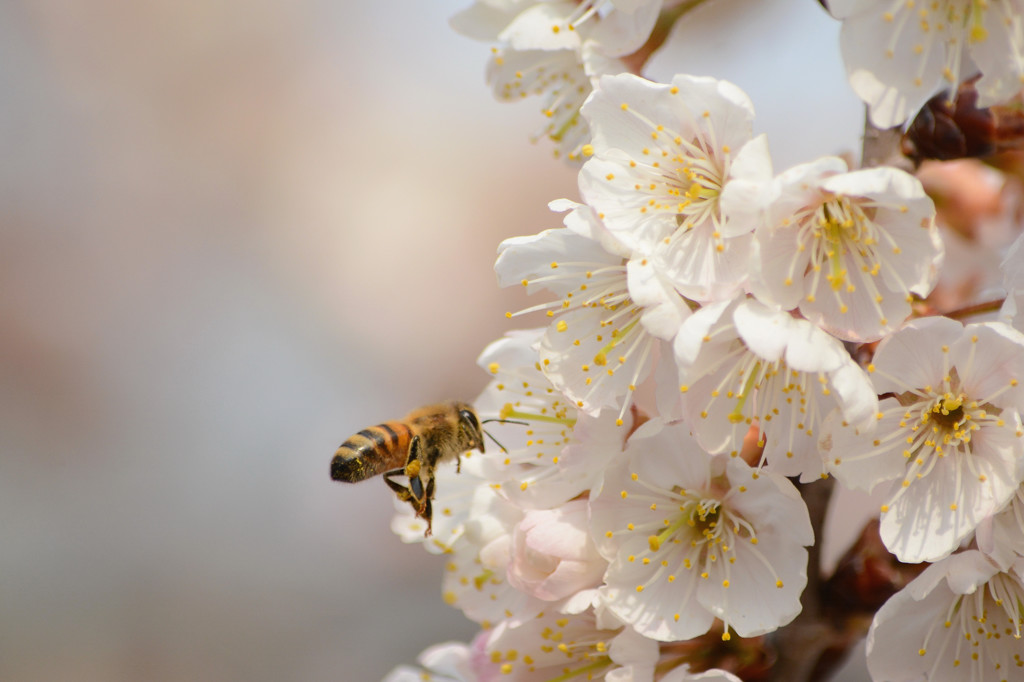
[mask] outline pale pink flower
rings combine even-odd
[[[543,601],[559,601],[600,585],[607,563],[597,551],[590,538],[587,514],[587,500],[578,498],[552,510],[528,511],[514,529],[512,539],[512,554],[507,573],[508,581],[516,589]]]

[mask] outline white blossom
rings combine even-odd
[[[471,38],[497,43],[487,68],[487,78],[498,100],[515,101],[533,95],[542,99],[542,111],[547,121],[533,138],[547,137],[556,143],[556,155],[580,161],[582,148],[589,141],[589,130],[580,117],[580,107],[592,90],[594,80],[601,75],[625,72],[628,67],[618,58],[637,50],[647,40],[660,11],[662,0],[585,0],[581,2],[524,2],[520,0],[480,0],[451,19],[455,29]]]
[[[673,344],[680,369],[683,410],[700,444],[711,453],[738,455],[744,439],[756,418],[768,469],[786,476],[799,476],[804,483],[823,476],[827,467],[818,450],[818,430],[831,410],[839,408],[847,421],[867,427],[877,410],[877,398],[865,372],[851,359],[841,342],[809,323],[782,312],[773,311],[754,300],[744,298],[707,305],[685,321]]]
[[[592,129],[591,157],[580,171],[580,190],[587,204],[599,212],[607,228],[623,243],[651,259],[654,269],[667,277],[686,298],[703,301],[730,296],[746,277],[752,236],[760,206],[759,198],[771,183],[771,166],[763,136],[752,143],[753,106],[738,87],[716,79],[677,75],[670,84],[657,84],[630,74],[603,77],[581,111]]]
[[[833,15],[844,21],[839,39],[851,87],[870,108],[871,121],[879,128],[898,126],[913,116],[928,99],[944,89],[955,90],[962,80],[972,75],[975,65],[983,76],[978,82],[979,106],[987,107],[1016,95],[1024,83],[1024,4],[1019,0],[995,0],[989,3],[970,0],[936,0],[929,2],[874,0],[829,0],[828,5]]]
[[[1024,558],[1003,570],[978,552],[971,550],[945,559],[929,567],[906,587],[895,595],[877,612],[867,639],[867,663],[873,679],[879,682],[964,682],[1004,682],[1021,679],[1024,674],[1024,648],[1021,641],[1021,631],[1024,626]]]
[[[768,222],[756,233],[756,254],[753,258],[750,291],[761,301],[788,311],[798,307],[803,316],[841,339],[860,342],[876,340],[899,327],[910,314],[912,295],[925,297],[934,286],[943,255],[942,243],[934,224],[935,208],[916,178],[897,169],[885,167],[848,172],[844,160],[828,157],[789,169],[775,179],[774,197],[768,211]]]
[[[547,230],[538,235],[508,239],[501,244],[495,268],[501,285],[522,284],[529,293],[544,287],[560,298],[521,312],[545,310],[552,321],[539,344],[540,367],[546,377],[581,410],[595,416],[606,406],[617,410],[619,423],[623,423],[634,392],[651,371],[658,348],[668,345],[653,332],[669,335],[690,312],[682,296],[654,285],[641,273],[648,265],[611,237],[589,207],[577,205],[565,220],[572,229]],[[643,306],[633,299],[631,284],[638,279],[644,299]],[[580,234],[586,230],[606,235],[599,240]],[[663,362],[673,362],[670,352],[661,354]]]
[[[547,614],[520,624],[504,622],[495,627],[486,645],[489,663],[481,676],[488,680],[506,680],[510,682],[545,682],[562,679],[605,680],[609,682],[653,682],[654,668],[659,656],[657,643],[640,636],[610,619],[597,617],[592,610],[578,615]]]
[[[881,536],[887,548],[903,562],[933,561],[953,552],[981,521],[1006,505],[1024,479],[1024,433],[1018,411],[1023,399],[1020,378],[1024,376],[1024,335],[998,322],[964,326],[945,317],[918,319],[880,344],[870,370],[878,394],[892,394],[881,401],[874,431],[865,434],[852,425],[830,420],[820,445],[829,454],[831,471],[844,485],[869,491],[880,485],[886,486],[886,501],[882,508]]]
[[[662,641],[689,639],[707,632],[717,617],[743,637],[764,634],[792,620],[800,610],[800,595],[806,582],[806,546],[814,542],[807,509],[793,485],[783,477],[769,472],[758,473],[739,459],[710,456],[699,447],[683,424],[666,425],[655,419],[641,427],[629,440],[625,459],[610,466],[601,488],[591,495],[591,524],[597,546],[610,563],[602,592],[607,609],[646,637]]]
[[[549,508],[557,506],[585,492],[600,473],[600,466],[571,466],[571,459],[565,456],[565,449],[578,438],[578,433],[596,433],[599,440],[611,443],[617,438],[621,447],[625,434],[611,415],[589,418],[583,414],[555,388],[541,370],[536,346],[544,330],[511,332],[486,348],[477,362],[494,377],[474,403],[482,419],[509,419],[515,423],[492,423],[484,427],[505,447],[481,459],[482,475],[495,490],[518,506],[525,508]]]

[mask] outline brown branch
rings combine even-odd
[[[946,317],[959,320],[976,315],[980,315],[993,312],[998,312],[1001,308],[1006,298],[1002,298],[962,307],[942,314]]]

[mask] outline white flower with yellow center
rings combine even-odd
[[[999,322],[967,325],[945,318],[935,317],[916,320],[881,343],[869,368],[877,393],[891,395],[880,401],[875,427],[869,434],[837,419],[828,422],[820,444],[836,477],[844,485],[869,491],[878,486],[887,486],[880,533],[885,546],[903,562],[934,561],[956,550],[984,519],[1000,511],[1017,491],[1024,477],[1024,435],[1018,410],[1024,399],[1020,381],[1024,376],[1024,335]]]
[[[799,476],[804,483],[823,476],[827,468],[818,450],[819,429],[827,416],[838,407],[848,422],[868,427],[877,410],[877,397],[866,373],[851,358],[841,342],[805,320],[798,319],[785,312],[772,311],[755,300],[742,298],[703,307],[684,322],[673,344],[680,370],[683,409],[698,441],[711,453],[737,456],[752,425],[756,419],[768,469],[786,476]]]
[[[592,206],[620,241],[652,258],[655,268],[668,276],[682,295],[703,301],[729,296],[747,276],[750,244],[761,206],[758,199],[771,182],[771,165],[763,135],[752,142],[753,107],[745,94],[734,85],[713,79],[679,75],[669,84],[658,84],[630,74],[603,77],[581,111],[591,127],[592,143],[584,152],[593,154],[580,171],[580,190],[588,205]]]
[[[482,475],[495,490],[518,506],[526,508],[550,508],[572,499],[589,488],[593,475],[567,474],[564,450],[573,440],[574,429],[580,416],[575,406],[556,390],[540,369],[536,346],[544,330],[514,331],[487,347],[477,362],[494,377],[474,403],[482,419],[507,419],[514,423],[489,423],[484,427],[505,449],[495,446],[481,459]],[[608,437],[619,431],[612,418],[602,418]]]
[[[914,115],[927,100],[942,90],[955,90],[962,80],[972,75],[975,65],[983,75],[978,82],[979,106],[987,107],[1014,96],[1024,85],[1024,4],[1019,0],[829,0],[827,4],[833,15],[844,22],[839,37],[850,85],[870,109],[871,120],[879,128],[888,128],[901,124]]]
[[[495,48],[487,67],[487,79],[497,99],[507,102],[514,102],[533,96],[540,98],[544,123],[530,136],[533,143],[545,137],[555,144],[555,156],[572,161],[583,161],[583,149],[590,139],[590,129],[580,115],[580,108],[593,89],[592,82],[595,77],[605,73],[617,73],[626,69],[625,65],[615,58],[606,57],[589,44],[580,51],[572,49],[547,50],[541,49],[518,50],[511,48]]]
[[[487,68],[487,80],[499,100],[516,101],[532,96],[540,97],[546,122],[533,136],[534,141],[546,136],[556,144],[556,155],[574,161],[581,160],[583,147],[589,140],[589,129],[580,116],[580,107],[593,89],[593,82],[599,75],[624,72],[628,68],[618,57],[635,51],[646,41],[657,18],[663,0],[585,0],[581,2],[534,2],[482,0],[453,17],[452,24],[459,32],[477,39],[497,43]]]
[[[643,425],[629,440],[625,459],[609,467],[601,489],[591,496],[591,526],[598,548],[610,562],[602,592],[607,609],[645,636],[661,641],[689,639],[708,632],[717,617],[733,630],[745,637],[767,633],[792,620],[800,612],[800,595],[806,583],[807,546],[814,542],[807,509],[793,485],[783,476],[754,470],[739,459],[708,456],[691,437],[685,424],[664,425],[656,420]]]
[[[592,610],[578,615],[546,614],[521,624],[503,622],[494,629],[486,644],[486,662],[478,672],[482,679],[515,682],[552,682],[556,680],[605,680],[609,682],[653,682],[654,667],[660,657],[657,643],[642,637],[609,618],[596,618]]]
[[[935,210],[917,178],[893,168],[877,168],[848,172],[844,160],[828,157],[789,169],[777,177],[767,223],[756,232],[756,247],[749,288],[760,301],[787,310],[798,308],[805,317],[841,339],[860,342],[876,340],[899,327],[910,314],[913,295],[925,297],[934,286],[943,255],[942,243],[934,223]]]
[[[876,614],[867,641],[867,663],[873,679],[891,682],[966,682],[1006,682],[1024,679],[1024,643],[1021,638],[1024,627],[1024,558],[1002,569],[977,551],[971,550],[947,558],[929,567],[905,588],[889,599]]]
[[[565,394],[579,410],[594,416],[608,406],[617,412],[617,423],[623,424],[637,387],[650,373],[658,347],[665,347],[680,323],[691,312],[684,299],[669,286],[663,286],[645,258],[632,258],[630,252],[608,235],[589,207],[577,206],[565,220],[570,229],[549,230],[537,235],[508,239],[500,245],[496,268],[500,285],[521,284],[530,292],[544,288],[560,298],[521,312],[544,310],[552,321],[539,344],[540,368],[556,389]],[[671,353],[663,353],[663,359],[671,366]],[[600,238],[581,235],[586,230]]]

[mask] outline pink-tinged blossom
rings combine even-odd
[[[848,172],[844,160],[828,157],[789,169],[777,177],[766,225],[758,229],[749,290],[761,301],[788,311],[798,307],[803,316],[841,339],[860,342],[876,340],[898,328],[909,315],[913,295],[925,297],[935,285],[944,250],[934,222],[935,210],[917,178],[893,168],[875,168]]]
[[[556,389],[565,394],[580,410],[594,416],[604,408],[614,408],[622,424],[638,385],[650,374],[658,350],[669,347],[664,336],[675,333],[668,319],[676,319],[676,325],[690,313],[685,300],[673,291],[658,287],[635,270],[647,267],[642,257],[636,257],[607,231],[588,206],[576,205],[566,219],[567,229],[548,230],[537,235],[504,240],[495,266],[500,285],[521,284],[530,292],[545,288],[559,298],[521,312],[544,310],[552,320],[539,344],[540,369]],[[631,285],[639,278],[643,305],[634,300]],[[671,353],[663,353],[662,361],[673,363]],[[596,239],[582,234],[605,235]]]
[[[975,65],[983,76],[977,83],[980,107],[988,107],[1014,96],[1024,84],[1024,5],[1020,0],[995,0],[991,3],[968,0],[937,0],[930,2],[890,2],[886,0],[829,0],[828,6],[834,16],[843,21],[840,43],[851,87],[869,107],[872,122],[881,129],[897,126],[912,118],[928,99],[943,90],[955,90],[962,80],[971,76]]]
[[[592,206],[620,241],[649,258],[654,269],[668,279],[682,295],[701,302],[730,296],[747,276],[752,235],[771,179],[771,164],[763,136],[752,141],[753,108],[747,96],[736,86],[716,79],[677,75],[670,84],[658,84],[630,74],[603,77],[581,110],[592,132],[591,155],[580,172],[580,190],[588,205]]]
[[[740,298],[703,307],[684,322],[674,344],[680,375],[684,413],[699,443],[711,453],[737,456],[753,423],[757,419],[767,469],[786,476],[800,476],[802,483],[817,479],[826,472],[826,464],[819,453],[817,440],[822,423],[833,410],[839,408],[847,421],[867,427],[877,411],[878,400],[867,374],[853,361],[841,342],[807,321],[792,317],[789,313],[770,310],[755,300]]]
[[[591,525],[597,547],[610,562],[602,592],[605,608],[644,636],[661,641],[688,639],[708,632],[717,617],[742,637],[767,633],[792,620],[800,611],[800,595],[806,583],[807,546],[814,542],[807,509],[792,483],[780,475],[755,471],[740,459],[709,456],[692,438],[686,425],[679,423],[666,425],[655,419],[642,426],[629,440],[625,458],[608,468],[602,487],[591,496]]]
[[[445,603],[460,609],[469,619],[481,624],[485,628],[505,619],[526,620],[533,618],[549,605],[514,588],[507,580],[507,571],[512,555],[512,530],[523,517],[523,512],[496,494],[490,486],[478,486],[462,536],[445,554],[446,560],[442,582],[442,593]]]
[[[480,679],[473,670],[473,653],[470,647],[460,642],[448,642],[429,647],[418,656],[418,663],[422,667],[400,666],[387,675],[382,682],[479,682]]]
[[[942,317],[919,319],[881,342],[869,370],[878,394],[891,394],[880,402],[875,428],[868,434],[838,419],[828,422],[821,443],[833,473],[843,485],[868,491],[884,485],[886,500],[882,507],[881,536],[887,548],[903,562],[934,561],[956,550],[982,521],[1005,507],[1024,479],[1024,439],[1018,407],[1024,403],[1020,381],[1024,376],[1024,335],[1001,323],[962,324]]]
[[[590,538],[586,499],[577,499],[551,510],[528,511],[513,531],[511,560],[507,573],[509,583],[518,590],[543,601],[558,601],[595,588],[601,584],[607,563],[597,551]]]
[[[609,617],[596,617],[592,610],[576,615],[547,614],[520,624],[504,622],[495,627],[486,643],[487,657],[474,669],[481,682],[549,682],[555,680],[603,680],[607,682],[653,682],[655,665],[660,657],[658,644],[637,634]]]
[[[1024,678],[1024,645],[1020,639],[1024,622],[1024,559],[1020,559],[1003,570],[979,552],[971,550],[947,558],[929,567],[905,588],[889,599],[876,614],[867,638],[867,663],[873,680],[889,682],[965,682],[1005,682]]]

